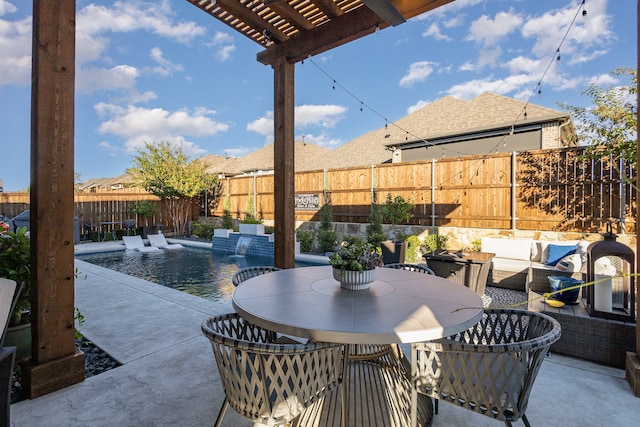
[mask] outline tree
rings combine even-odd
[[[571,113],[576,124],[576,134],[572,142],[576,144],[587,145],[585,153],[587,157],[596,159],[610,156],[622,158],[631,165],[635,165],[636,161],[637,87],[637,70],[628,68],[616,68],[610,72],[615,76],[628,76],[631,80],[628,86],[612,86],[603,88],[593,83],[581,93],[592,99],[593,107],[577,107],[562,103],[557,104],[563,109]]]
[[[190,160],[182,151],[182,146],[173,146],[168,142],[161,142],[157,144],[145,143],[145,148],[137,150],[132,159],[133,166],[126,171],[132,176],[135,183],[161,199],[165,203],[174,222],[174,230],[177,235],[183,235],[189,218],[190,208],[193,199],[217,184],[217,177],[206,172],[206,164],[200,159]]]

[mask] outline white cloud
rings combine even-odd
[[[620,81],[610,74],[601,74],[601,75],[590,77],[589,82],[601,87],[613,85],[617,84]]]
[[[0,0],[0,16],[16,12],[18,10],[14,5],[10,3],[6,0]]]
[[[294,113],[295,129],[302,130],[311,127],[319,127],[323,129],[333,128],[338,122],[344,118],[347,108],[339,105],[303,105],[295,107]],[[247,130],[252,131],[272,139],[274,130],[274,122],[273,111],[267,111],[264,116],[253,121],[247,124]]]
[[[429,26],[422,34],[423,37],[432,37],[437,40],[451,41],[452,39],[446,35],[441,33],[438,23],[434,22],[429,25]]]
[[[111,32],[120,33],[126,33],[140,30],[144,30],[181,43],[188,43],[195,38],[204,34],[207,29],[192,22],[185,21],[174,23],[173,18],[175,14],[171,8],[171,1],[165,0],[150,2],[140,0],[136,1],[115,1],[111,8],[91,3],[77,13],[77,30],[82,33],[89,34],[98,34]]]
[[[246,129],[257,133],[261,135],[268,136],[272,136],[274,132],[274,122],[273,111],[268,111],[264,116],[252,122],[248,123]]]
[[[303,105],[295,107],[295,125],[297,129],[304,129],[310,126],[319,126],[323,128],[333,128],[340,121],[344,118],[347,108],[339,105],[327,104],[329,105]]]
[[[421,62],[416,62],[410,65],[409,69],[406,75],[402,77],[399,83],[400,87],[410,87],[417,83],[427,80],[429,76],[433,71],[433,66],[435,63],[427,61],[419,61]]]
[[[2,64],[2,73],[0,73],[0,86],[13,84],[20,85],[26,85],[30,83],[31,79],[31,49],[32,21],[31,16],[20,20],[10,21],[0,19],[0,64]],[[12,4],[0,0],[0,16],[14,12],[17,10]]]
[[[151,58],[159,65],[152,68],[152,72],[163,76],[167,76],[171,75],[175,72],[184,71],[184,67],[180,64],[176,64],[164,58],[162,50],[158,47],[154,47],[150,53]]]
[[[610,28],[611,18],[605,13],[607,0],[590,0],[587,5],[588,13],[587,17],[578,16],[575,21],[560,51],[560,55],[569,57],[576,54],[582,57],[588,57],[593,51],[595,46],[607,46],[615,37]],[[547,11],[542,16],[528,18],[522,28],[522,37],[535,39],[532,51],[533,53],[541,57],[549,57],[558,47],[559,41],[563,39],[576,14],[577,6],[576,2],[572,2],[564,8]]]
[[[76,89],[81,92],[87,93],[91,93],[102,90],[112,90],[117,89],[132,90],[135,86],[136,80],[139,75],[138,70],[134,67],[126,65],[119,65],[110,69],[102,68],[86,68],[77,70],[76,79]]]
[[[524,86],[536,81],[532,76],[524,74],[518,74],[512,75],[502,79],[497,79],[493,80],[489,78],[479,79],[469,81],[453,86],[447,90],[447,94],[455,97],[459,99],[469,99],[487,91],[499,94],[508,94],[521,89]]]
[[[419,100],[416,104],[409,106],[406,110],[408,114],[410,114],[424,107],[432,102],[433,101],[425,100]]]
[[[466,62],[459,66],[458,69],[460,71],[475,71],[479,68],[476,65],[469,61],[466,61]]]
[[[174,12],[169,1],[148,2],[140,0],[132,1],[116,1],[109,7],[92,3],[77,12],[76,29],[76,59],[79,64],[99,59],[109,43],[109,39],[104,35],[112,33],[128,33],[138,31],[147,31],[183,44],[188,44],[194,39],[201,36],[206,32],[205,28],[189,21],[175,22]]]
[[[467,39],[476,41],[486,47],[494,46],[521,25],[523,21],[523,17],[517,13],[509,12],[498,12],[493,19],[485,15],[474,21],[471,25]]]
[[[193,155],[205,152],[195,144],[184,139],[184,135],[199,137],[210,136],[228,130],[229,125],[215,121],[210,117],[216,112],[203,108],[196,109],[192,112],[181,110],[172,112],[159,108],[144,108],[133,106],[123,107],[115,104],[99,103],[95,108],[100,117],[108,117],[101,124],[98,129],[100,133],[116,135],[125,139],[125,146],[128,151],[143,147],[145,142],[152,142],[166,141],[176,144],[182,144],[185,154]]]
[[[105,141],[101,141],[98,145],[99,148],[106,152],[109,156],[114,157],[120,154],[122,150],[118,147],[109,143],[109,142]]]
[[[220,62],[224,62],[230,59],[232,54],[236,49],[234,37],[228,33],[217,31],[214,36],[213,40],[206,45],[217,49],[215,55],[216,59]]]

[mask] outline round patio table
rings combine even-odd
[[[341,398],[334,398],[324,409],[324,413],[342,413],[342,417],[329,415],[321,421],[321,425],[406,426],[417,418],[418,425],[430,425],[432,413],[431,400],[412,397],[411,367],[397,343],[407,343],[431,340],[455,334],[472,326],[482,318],[482,298],[469,288],[440,277],[403,270],[379,268],[377,279],[368,290],[354,291],[342,289],[332,274],[331,266],[286,269],[254,277],[245,281],[235,289],[232,300],[235,310],[244,318],[264,328],[292,336],[349,345],[349,357],[345,359],[344,373],[345,383],[342,387]],[[362,357],[360,349],[364,349],[364,356],[372,349],[369,357]],[[344,406],[346,411],[336,411],[335,406]]]
[[[437,276],[403,270],[378,268],[378,277],[368,290],[352,291],[342,289],[332,275],[332,266],[322,266],[287,269],[253,277],[235,289],[232,300],[235,310],[246,319],[269,330],[309,338],[315,340],[351,344],[377,344],[408,343],[435,339],[455,334],[476,324],[482,317],[482,302],[480,297],[467,287]]]

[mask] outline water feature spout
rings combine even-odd
[[[252,239],[251,237],[240,236],[238,239],[235,251],[235,255],[240,255],[244,256],[246,253],[251,243]]]

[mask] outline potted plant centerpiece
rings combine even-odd
[[[351,239],[350,241],[344,242],[340,249],[332,255],[329,261],[333,268],[333,276],[340,284],[342,288],[350,290],[363,290],[370,288],[370,283],[376,280],[377,276],[376,267],[382,266],[382,259],[378,248],[371,244],[358,239]]]
[[[413,209],[415,205],[401,196],[392,197],[388,192],[385,202],[382,206],[382,211],[383,217],[391,222],[390,234],[391,232],[391,240],[381,242],[382,253],[382,257],[384,264],[399,263],[404,263],[408,244],[405,240],[407,236],[398,229],[398,225],[413,218]]]
[[[31,282],[30,259],[30,241],[25,227],[21,227],[14,232],[10,231],[0,236],[0,277],[6,278],[22,284],[22,290],[18,297],[15,307],[11,315],[5,339],[5,346],[17,346],[16,361],[21,361],[31,356],[31,325],[30,321],[31,307]]]

